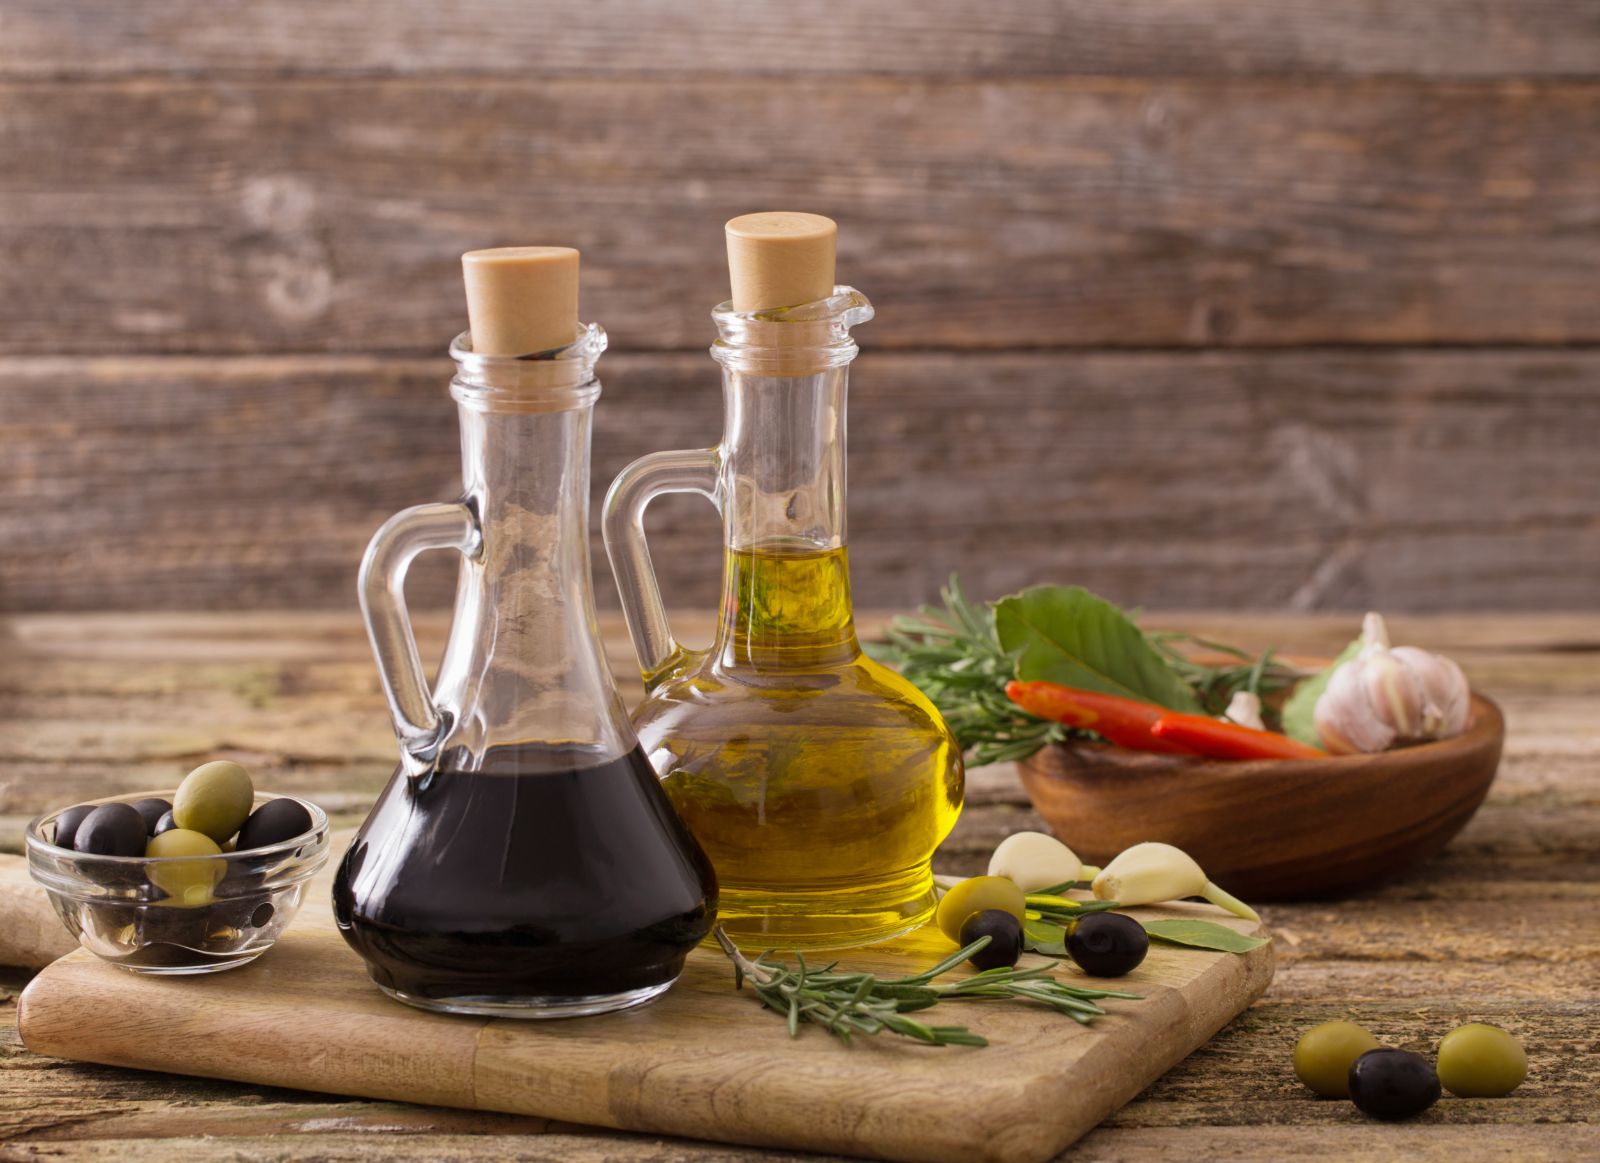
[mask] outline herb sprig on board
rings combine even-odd
[[[1182,633],[1141,631],[1126,613],[1081,587],[1037,586],[992,604],[971,602],[954,575],[941,593],[943,608],[923,606],[916,615],[894,618],[885,629],[886,642],[866,647],[873,658],[896,667],[935,703],[973,765],[1022,760],[1050,743],[1084,734],[1027,713],[1008,699],[1003,690],[1010,679],[1043,680],[1143,700],[1179,711],[1223,712],[1236,692],[1247,691],[1265,697],[1292,685],[1303,673],[1278,661],[1270,650],[1259,658],[1237,648]],[[1207,655],[1222,657],[1219,663],[1198,660]]]
[[[847,1044],[853,1036],[889,1032],[931,1045],[986,1046],[988,1040],[962,1026],[931,1026],[907,1015],[949,1000],[1024,1000],[1043,1004],[1085,1025],[1107,1012],[1096,1001],[1108,998],[1139,1000],[1143,995],[1067,985],[1053,977],[1049,964],[1029,969],[1003,968],[982,971],[948,985],[935,985],[935,980],[959,966],[991,941],[986,936],[964,947],[921,974],[886,979],[864,972],[838,972],[836,963],[813,969],[799,953],[796,967],[768,960],[766,954],[753,960],[742,954],[718,925],[713,934],[735,967],[736,988],[748,981],[758,999],[766,1007],[786,1017],[791,1038],[798,1035],[801,1024],[818,1024]]]

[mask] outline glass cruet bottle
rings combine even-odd
[[[718,869],[720,922],[735,940],[759,948],[835,948],[874,942],[924,923],[936,903],[929,860],[960,814],[964,778],[960,750],[935,708],[913,685],[862,654],[853,623],[845,540],[845,416],[847,369],[857,350],[849,331],[874,313],[864,295],[833,283],[835,228],[831,220],[807,213],[746,214],[727,224],[733,298],[712,312],[719,334],[711,353],[723,368],[726,431],[717,449],[650,454],[626,468],[611,486],[603,521],[606,543],[648,693],[633,715],[634,726],[674,805]],[[707,651],[687,650],[671,636],[645,541],[642,515],[653,496],[690,491],[709,497],[722,513],[725,540],[723,595],[715,640]]]
[[[577,252],[563,248],[508,248],[465,255],[471,329],[451,345],[462,443],[464,495],[458,503],[421,505],[396,515],[374,536],[361,569],[360,598],[400,745],[400,765],[338,868],[334,891],[335,921],[380,988],[396,999],[435,1011],[544,1018],[600,1012],[646,1002],[668,988],[715,919],[716,881],[704,853],[675,814],[641,751],[604,657],[593,603],[587,533],[591,413],[600,391],[594,366],[606,343],[601,328],[577,324]],[[420,551],[445,548],[462,554],[453,622],[435,684],[426,685],[402,590],[409,563]]]

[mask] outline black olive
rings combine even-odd
[[[279,798],[268,801],[251,814],[240,829],[235,850],[240,852],[265,847],[296,838],[312,830],[312,820],[310,814],[302,804],[292,798]]]
[[[1021,924],[1011,912],[998,909],[987,909],[972,914],[964,920],[960,929],[959,940],[963,947],[987,935],[991,942],[970,958],[971,963],[980,969],[1013,967],[1022,953],[1023,939]]]
[[[1380,1048],[1364,1052],[1351,1067],[1348,1079],[1351,1099],[1360,1110],[1377,1119],[1394,1120],[1408,1118],[1430,1107],[1442,1095],[1441,1086],[1434,1068],[1419,1054],[1391,1048]]]
[[[1131,917],[1117,913],[1105,912],[1091,914],[1076,922],[1065,942],[1068,953],[1074,962],[1089,975],[1099,977],[1117,977],[1125,975],[1140,965],[1148,952],[1149,938],[1142,925]]]
[[[81,853],[127,857],[144,855],[148,835],[144,819],[134,807],[125,803],[110,803],[94,808],[80,824],[74,838],[74,849]]]
[[[148,835],[155,835],[160,820],[172,810],[172,804],[166,800],[152,797],[134,801],[131,806],[141,815],[145,822]]]
[[[94,805],[80,804],[67,808],[58,814],[53,835],[53,842],[56,846],[69,849],[73,847],[76,834],[83,821],[94,809]]]
[[[1385,1120],[1398,1120],[1411,1117],[1429,1108],[1441,1096],[1441,1085],[1433,1067],[1420,1055],[1395,1048],[1380,1048],[1367,1051],[1356,1059],[1349,1072],[1349,1093],[1356,1107],[1369,1116]]]
[[[158,819],[150,831],[152,837],[177,828],[176,822],[172,811],[168,809]]]

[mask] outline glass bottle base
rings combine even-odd
[[[929,867],[925,865],[911,874],[875,884],[832,886],[782,892],[722,883],[717,922],[740,948],[752,954],[770,949],[779,950],[845,949],[878,943],[920,927],[932,919],[936,897]]]
[[[377,986],[390,998],[419,1009],[450,1014],[532,1020],[554,1019],[595,1015],[643,1005],[662,995],[676,981],[676,977],[662,983],[615,994],[554,997],[526,996],[466,996],[433,998],[416,996],[382,985]]]

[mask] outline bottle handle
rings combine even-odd
[[[365,553],[359,575],[360,605],[401,750],[402,766],[413,778],[431,769],[453,722],[435,703],[424,673],[404,594],[404,582],[411,562],[418,554],[431,549],[455,549],[468,556],[477,554],[483,538],[475,513],[467,504],[438,503],[412,507],[394,515],[374,534]]]
[[[721,459],[716,449],[657,452],[630,463],[615,479],[605,499],[602,522],[606,550],[621,598],[623,612],[647,688],[654,686],[689,654],[672,636],[650,555],[643,524],[644,512],[653,498],[668,493],[694,493],[704,496],[720,509],[718,486]]]

